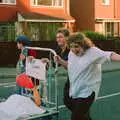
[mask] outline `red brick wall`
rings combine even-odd
[[[110,0],[110,5],[104,5],[101,1],[103,0],[95,0],[95,18],[114,18],[114,0]]]
[[[115,11],[115,17],[116,19],[120,19],[120,0],[114,0],[115,4],[115,9],[114,7]]]
[[[17,16],[17,7],[15,6],[8,5],[10,6],[2,5],[0,5],[0,22],[1,22],[5,21],[3,22],[11,21],[16,21],[17,17],[16,14]]]
[[[69,10],[68,6],[69,8],[68,2],[69,4],[69,0],[65,0],[65,3],[63,8],[59,8],[47,7],[35,7],[31,6],[30,0],[16,0],[17,4],[16,2],[16,5],[7,5],[3,4],[5,5],[0,4],[0,14],[3,16],[0,16],[0,21],[10,21],[17,20],[17,16],[16,12],[26,12],[24,13],[33,12],[40,13],[42,14],[51,16],[61,18],[63,17],[64,18],[66,14],[69,14]]]
[[[94,0],[70,0],[71,15],[75,18],[76,18],[76,24],[78,32],[80,29],[81,31],[88,30],[93,30],[93,32],[95,28],[94,25],[94,8],[95,10],[94,5]]]

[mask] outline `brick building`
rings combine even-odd
[[[0,15],[1,13],[0,20],[0,41],[3,40],[14,40],[14,36],[19,35],[27,35],[31,36],[31,39],[36,41],[41,40],[51,40],[55,39],[55,32],[58,27],[64,27],[69,28],[71,32],[78,31],[85,31],[89,30],[92,31],[99,32],[106,35],[107,36],[112,36],[119,37],[120,35],[120,9],[119,11],[120,0],[0,0]]]
[[[74,31],[75,20],[70,14],[70,7],[69,0],[0,0],[0,14],[1,12],[0,21],[0,26],[2,38],[0,38],[1,39],[7,39],[6,35],[4,35],[6,31],[11,31],[13,29],[15,32],[13,36],[16,35],[27,35],[31,36],[32,40],[45,40],[54,39],[56,29],[59,27],[64,27],[68,28],[72,31]],[[6,26],[9,29],[5,31]],[[13,35],[8,35],[8,37],[12,36]],[[7,34],[11,34],[8,32],[7,32]],[[14,39],[12,38],[7,38],[10,39]]]
[[[71,11],[70,11],[72,16],[76,19],[76,22],[77,30],[83,31],[90,30],[102,33],[106,35],[107,36],[113,36],[117,37],[120,36],[120,4],[120,0],[71,0]]]

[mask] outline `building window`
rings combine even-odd
[[[114,34],[114,26],[113,22],[106,22],[105,25],[105,34],[108,36],[113,36]]]
[[[35,6],[45,6],[58,7],[62,7],[63,5],[63,0],[32,0],[32,5]]]
[[[105,35],[109,37],[118,37],[120,34],[120,29],[119,22],[106,22],[105,25]]]
[[[110,5],[110,0],[102,0],[102,3],[105,5]]]
[[[15,26],[14,22],[9,22],[11,23],[5,22],[0,22],[0,42],[3,41],[14,41],[15,39],[16,31],[15,30]]]
[[[0,0],[0,4],[16,4],[16,0]]]

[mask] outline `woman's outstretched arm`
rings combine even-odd
[[[114,52],[111,54],[111,61],[116,61],[120,62],[120,54],[118,54]]]

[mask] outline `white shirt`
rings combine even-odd
[[[86,50],[84,55],[80,56],[75,55],[72,51],[69,52],[68,59],[68,72],[70,83],[70,88],[69,95],[73,98],[80,98],[78,97],[84,98],[88,97],[94,90],[95,94],[96,99],[97,98],[99,90],[101,83],[101,64],[105,62],[106,61],[110,61],[110,57],[112,52],[108,52],[104,51],[101,50],[96,47],[91,47],[90,49]]]

